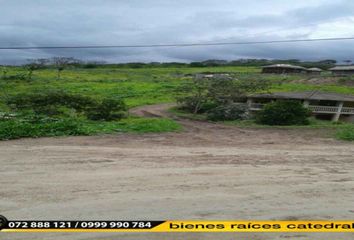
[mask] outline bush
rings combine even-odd
[[[127,109],[126,105],[122,99],[116,99],[108,98],[104,99],[100,102],[88,97],[76,94],[71,94],[59,91],[50,91],[43,93],[37,93],[23,94],[10,97],[7,100],[7,104],[12,110],[25,112],[26,111],[32,111],[36,114],[50,116],[50,117],[69,114],[68,115],[72,115],[73,110],[77,113],[85,115],[89,120],[115,120],[123,118]]]
[[[17,138],[28,137],[54,136],[75,135],[86,135],[86,131],[84,131],[80,122],[74,119],[63,119],[47,121],[43,121],[42,123],[35,123],[21,119],[13,119],[6,121],[0,121],[0,140],[17,139]]]
[[[13,119],[15,119],[17,116],[17,114],[5,112],[0,112],[0,122],[3,121],[7,121]]]
[[[122,119],[125,115],[125,111],[127,110],[127,106],[126,105],[122,99],[116,99],[106,98],[100,103],[95,106],[88,111],[87,114],[88,119],[93,120],[106,120],[108,121],[113,120],[117,120]]]
[[[42,93],[37,93],[21,94],[10,97],[6,101],[8,106],[13,110],[18,111],[31,110],[38,114],[42,114],[50,116],[58,115],[64,112],[65,108],[70,108],[75,110],[78,112],[84,112],[93,105],[95,105],[96,101],[88,97],[76,94],[75,95],[60,91],[50,91]]]
[[[236,103],[232,103],[234,104],[222,105],[224,106],[219,106],[208,111],[207,116],[208,119],[213,121],[217,121],[238,120],[243,120],[248,119],[248,109],[246,104]]]
[[[348,141],[354,141],[354,125],[352,126],[345,127],[337,131],[336,136],[338,139]]]
[[[308,125],[309,123],[308,117],[310,116],[309,110],[303,106],[300,102],[296,101],[276,101],[268,104],[257,114],[256,119],[257,123],[269,125],[279,125],[283,126],[290,125]]]

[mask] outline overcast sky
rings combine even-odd
[[[0,47],[21,46],[51,46],[153,44],[246,41],[282,40],[286,39],[346,37],[354,36],[354,0],[298,0],[294,1],[272,0],[118,0],[0,0]],[[321,59],[354,60],[354,40],[350,41],[270,44],[255,45],[199,47],[146,49],[127,49],[31,50],[22,51],[14,50],[0,50],[0,63],[17,64],[31,58],[43,58],[55,56],[70,56],[87,60],[104,60],[109,62],[154,61],[173,61],[186,62],[210,59],[268,58],[316,60]]]

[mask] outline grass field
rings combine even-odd
[[[1,81],[0,86],[3,90],[0,94],[0,97],[6,94],[15,94],[31,91],[38,91],[47,90],[48,88],[65,90],[74,93],[78,93],[91,96],[98,98],[103,97],[113,97],[118,96],[124,98],[130,107],[158,103],[174,101],[173,92],[180,83],[187,78],[182,75],[209,71],[218,72],[252,72],[256,73],[260,70],[256,68],[219,67],[221,68],[171,68],[121,69],[104,68],[88,69],[75,69],[65,70],[58,81],[55,70],[41,70],[34,73],[33,81],[20,81],[15,79],[10,81]],[[7,75],[26,74],[26,71],[20,68],[15,67],[10,69]]]
[[[291,82],[305,77],[301,75],[280,76],[282,75],[260,75],[260,69],[253,67],[209,67],[207,68],[148,68],[134,69],[120,68],[71,69],[63,71],[61,78],[57,79],[55,70],[45,70],[35,71],[32,81],[16,80],[12,80],[0,81],[1,92],[0,97],[4,97],[7,94],[17,94],[25,92],[37,91],[41,91],[49,89],[56,89],[65,90],[74,93],[79,93],[97,98],[106,97],[120,97],[124,98],[130,107],[159,103],[170,102],[174,101],[174,92],[182,81],[188,81],[189,78],[183,75],[188,74],[207,72],[226,72],[235,73],[238,78],[266,78],[272,80],[275,84],[271,91],[292,91],[315,90],[331,91],[341,93],[354,94],[354,87],[343,86],[336,84],[314,85],[303,83],[293,83]],[[9,68],[7,75],[26,74],[26,71],[18,67]]]
[[[265,78],[271,80],[274,84],[270,91],[293,91],[318,90],[350,94],[354,94],[354,87],[343,83],[339,80],[335,82],[320,84],[312,84],[305,81],[310,76],[298,75],[260,75],[260,68],[252,67],[211,67],[195,68],[189,67],[165,68],[120,68],[106,67],[89,69],[75,68],[67,69],[61,73],[61,79],[57,79],[57,72],[53,69],[47,69],[35,71],[31,80],[22,80],[15,76],[26,75],[26,70],[20,67],[8,67],[6,75],[12,79],[0,80],[0,111],[6,111],[8,110],[3,103],[4,98],[12,95],[30,92],[42,92],[50,89],[63,90],[70,93],[78,93],[98,99],[106,97],[119,97],[124,98],[129,108],[143,105],[172,102],[175,101],[175,93],[177,88],[184,81],[188,81],[191,79],[188,74],[211,72],[223,72],[234,73],[236,77],[240,79],[257,78]],[[130,118],[119,122],[112,122],[100,123],[84,122],[86,134],[105,133],[120,131],[141,132],[158,132],[176,130],[180,128],[177,123],[175,123],[171,120],[157,120],[147,119],[139,120]]]

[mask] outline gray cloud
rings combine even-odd
[[[106,45],[137,44],[189,43],[198,42],[279,40],[283,39],[348,36],[354,36],[352,25],[354,20],[354,2],[350,0],[300,0],[291,2],[280,0],[258,1],[224,0],[145,0],[104,0],[100,1],[88,0],[39,0],[35,1],[19,0],[0,0],[1,9],[0,22],[0,46]],[[58,56],[69,56],[90,60],[106,60],[112,62],[143,61],[193,61],[209,59],[233,59],[249,57],[256,58],[289,58],[310,59],[333,58],[338,60],[351,59],[354,54],[354,41],[341,42],[281,44],[180,48],[135,49],[30,50],[26,51],[10,50],[0,51],[0,63],[21,63],[30,58]]]

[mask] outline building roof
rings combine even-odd
[[[324,71],[322,69],[318,68],[314,68],[316,67],[312,68],[309,68],[306,70],[310,71],[319,72]]]
[[[299,69],[306,70],[306,68],[299,66],[297,66],[289,64],[275,64],[273,65],[263,66],[263,68],[285,68],[290,69],[288,68],[293,69]]]
[[[303,92],[281,92],[262,94],[257,94],[249,96],[251,98],[256,98],[277,99],[285,99],[304,100],[322,100],[337,101],[354,102],[354,95],[349,95],[325,92],[313,91],[305,91]]]
[[[337,66],[333,68],[332,68],[328,70],[335,71],[353,71],[354,69],[354,65],[349,65],[351,66]]]

